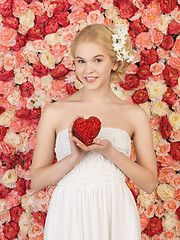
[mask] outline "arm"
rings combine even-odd
[[[137,163],[132,161],[132,160],[114,148],[111,148],[111,151],[108,152],[108,158],[119,168],[138,186],[149,194],[155,190],[157,182],[157,171],[156,158],[153,145],[152,132],[148,117],[145,111],[139,107],[135,111],[133,116],[134,122],[134,129],[135,129],[133,138],[133,142],[136,154]]]
[[[72,169],[74,165],[78,162],[79,158],[76,154],[72,154],[72,153],[60,161],[53,164],[55,140],[56,135],[55,128],[57,119],[55,113],[58,110],[53,106],[49,106],[43,111],[38,127],[37,136],[36,140],[36,144],[31,167],[31,186],[35,191],[39,191],[45,187],[52,185],[59,181],[62,177]]]

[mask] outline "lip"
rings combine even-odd
[[[89,83],[95,82],[97,78],[95,77],[85,77],[85,80]],[[91,78],[91,79],[90,80],[90,78]]]

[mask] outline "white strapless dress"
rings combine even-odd
[[[125,182],[126,178],[123,172],[118,168],[107,158],[102,155],[95,152],[87,152],[80,162],[58,182],[52,195],[45,224],[44,235],[44,240],[141,240],[141,231],[139,214],[137,208],[136,203],[132,194]],[[97,137],[103,139],[109,140],[115,148],[129,157],[131,152],[131,140],[127,132],[118,128],[102,127]],[[59,132],[57,136],[55,150],[58,161],[69,155],[71,152],[68,132],[68,128]]]

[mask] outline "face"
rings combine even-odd
[[[105,85],[109,84],[111,71],[117,69],[117,64],[113,63],[111,59],[104,49],[100,47],[100,45],[96,43],[92,42],[84,42],[86,43],[81,43],[77,45],[75,53],[75,59],[76,73],[79,79],[83,84],[85,86],[89,88],[96,88],[99,86]]]

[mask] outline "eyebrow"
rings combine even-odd
[[[100,54],[95,56],[92,58],[103,57],[105,56]],[[75,58],[75,59],[79,58],[84,59],[82,57],[78,56],[76,57]]]

